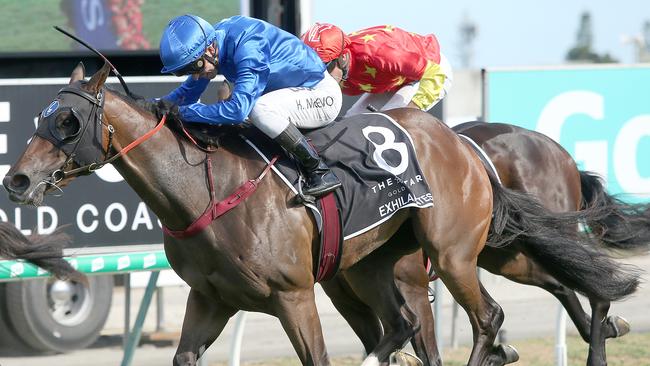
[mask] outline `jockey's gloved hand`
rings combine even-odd
[[[165,114],[168,119],[181,120],[180,115],[178,107],[175,103],[169,101],[161,98],[154,103],[152,107],[152,111],[160,121]]]

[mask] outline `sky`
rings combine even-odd
[[[562,64],[569,49],[575,45],[581,14],[586,11],[591,14],[593,38],[592,50],[599,54],[608,53],[623,63],[635,63],[635,50],[630,44],[624,44],[622,40],[625,36],[640,35],[645,21],[650,21],[650,0],[443,0],[312,0],[312,21],[335,23],[347,33],[367,27],[382,24],[391,24],[407,30],[423,34],[433,33],[438,37],[442,50],[453,66],[460,65],[460,35],[459,30],[462,19],[465,15],[477,25],[478,32],[474,42],[474,56],[472,68],[553,65]]]

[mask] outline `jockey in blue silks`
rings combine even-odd
[[[186,122],[217,124],[240,124],[247,118],[259,129],[282,146],[298,162],[306,176],[306,187],[302,190],[305,195],[320,196],[340,187],[340,182],[297,128],[320,128],[334,121],[341,108],[342,98],[340,87],[327,71],[324,64],[315,52],[296,37],[262,20],[241,16],[236,16],[225,19],[213,26],[198,16],[192,15],[182,15],[171,20],[162,35],[160,43],[160,57],[164,66],[160,72],[178,75],[190,75],[180,86],[162,99],[177,106],[179,115]],[[231,98],[212,104],[204,104],[198,101],[200,96],[217,73],[223,74],[226,79],[234,85]]]

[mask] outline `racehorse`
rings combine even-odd
[[[85,276],[73,268],[67,261],[62,258],[62,250],[65,245],[69,243],[70,239],[65,233],[58,231],[50,235],[34,235],[26,236],[12,224],[7,222],[0,222],[0,257],[8,259],[18,259],[25,260],[48,271],[54,276],[63,280],[73,280],[82,283],[87,284],[87,280]]]
[[[574,211],[591,206],[600,206],[608,212],[600,221],[590,223],[594,244],[601,243],[608,248],[624,254],[647,252],[650,248],[650,212],[648,204],[628,204],[608,195],[600,179],[595,175],[578,170],[572,157],[557,143],[543,134],[509,124],[470,122],[454,127],[454,131],[466,135],[483,148],[493,163],[503,185],[509,188],[534,194],[548,208],[556,212]],[[564,277],[557,275],[558,262],[551,257],[540,258],[530,252],[530,244],[523,240],[504,248],[484,247],[477,264],[493,273],[502,275],[516,282],[540,287],[550,292],[562,303],[583,339],[590,344],[587,364],[592,365],[606,365],[605,339],[625,335],[629,330],[629,323],[617,316],[607,317],[610,301],[589,295],[592,317],[585,313],[574,291],[560,281]],[[420,319],[422,327],[412,340],[415,351],[425,365],[440,364],[440,358],[436,347],[432,313],[428,300],[428,278],[421,251],[398,259],[394,269],[395,280],[407,303]],[[353,291],[346,275],[342,273],[330,281],[321,284],[339,311],[344,315],[360,338],[368,353],[374,348],[382,334],[382,328],[378,326],[377,316],[370,307],[374,299],[365,300]],[[389,248],[382,248],[364,259],[363,263],[375,271],[382,265],[389,267],[393,264],[385,252]],[[573,256],[572,246],[559,248],[563,256]],[[577,262],[586,258],[574,257]]]
[[[111,67],[107,63],[86,82],[82,64],[73,69],[69,85],[60,90],[55,100],[40,116],[36,134],[19,160],[12,167],[3,181],[11,199],[22,204],[40,204],[44,195],[76,178],[110,162],[153,211],[168,230],[179,232],[191,225],[213,197],[226,197],[244,182],[265,171],[266,164],[239,136],[239,128],[225,127],[221,129],[217,151],[207,153],[169,128],[163,128],[164,118],[157,124],[154,115],[131,98],[103,86]],[[220,334],[229,318],[239,310],[264,312],[278,317],[302,363],[308,365],[328,365],[329,361],[314,300],[313,262],[318,242],[318,232],[314,219],[303,206],[293,204],[291,192],[275,174],[262,179],[256,179],[257,191],[203,230],[182,238],[165,234],[164,241],[166,255],[172,267],[191,287],[180,340],[174,359],[174,365],[195,365],[200,356]],[[485,170],[476,155],[448,128],[428,114],[415,110],[403,109],[388,113],[410,134],[420,158],[421,168],[435,201],[432,208],[400,210],[380,225],[345,242],[339,269],[346,271],[378,248],[387,245],[398,245],[405,236],[414,237],[404,246],[413,251],[420,245],[432,261],[437,273],[467,312],[474,331],[474,345],[468,364],[472,366],[490,364],[501,365],[512,361],[505,347],[492,345],[503,319],[503,311],[481,285],[476,274],[476,262],[492,227],[491,245],[506,245],[524,234],[544,242],[566,237],[579,222],[599,213],[584,211],[578,214],[555,216],[530,197],[501,187]],[[596,270],[608,270],[609,278],[599,280],[595,292],[604,298],[617,298],[632,293],[638,284],[638,276],[618,269],[612,264]],[[402,343],[408,341],[417,326],[415,316],[403,306],[404,313],[397,319],[406,331],[400,334]],[[395,339],[381,342],[363,363],[374,366],[387,357]],[[374,289],[366,285],[365,294],[371,297]],[[391,290],[400,295],[393,282]]]

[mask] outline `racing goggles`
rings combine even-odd
[[[202,71],[205,64],[205,61],[203,57],[201,57],[196,60],[191,62],[185,66],[178,70],[172,72],[173,75],[178,76],[190,75],[191,74],[199,73]]]

